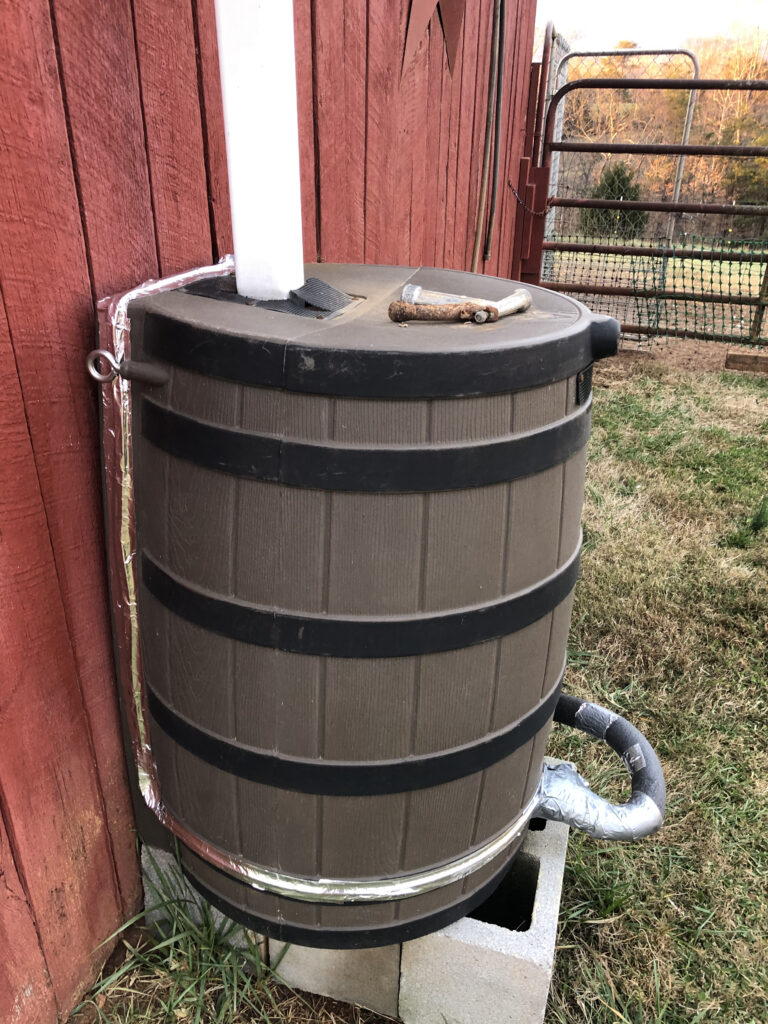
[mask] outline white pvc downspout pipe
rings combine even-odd
[[[215,0],[215,5],[234,246],[236,284],[239,294],[256,299],[282,299],[304,283],[293,6],[292,0]]]

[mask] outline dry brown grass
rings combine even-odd
[[[754,1024],[768,1020],[768,840],[766,725],[768,721],[768,544],[765,531],[750,535],[747,547],[728,546],[734,525],[747,520],[768,490],[768,382],[760,379],[673,372],[640,360],[601,368],[596,380],[595,419],[585,512],[586,548],[574,615],[569,688],[619,711],[646,731],[664,762],[669,792],[668,819],[659,836],[630,847],[602,845],[576,835],[571,841],[561,919],[560,948],[548,1018],[549,1022],[720,1022]],[[553,751],[574,758],[608,792],[619,793],[623,777],[607,753],[558,728]]]

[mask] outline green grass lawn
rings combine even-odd
[[[730,374],[683,373],[622,359],[599,364],[595,374],[594,415],[585,510],[585,547],[571,633],[567,688],[619,712],[642,729],[655,746],[665,767],[669,798],[666,824],[658,835],[632,845],[600,843],[575,833],[570,840],[549,1024],[695,1024],[766,1024],[768,1007],[768,504],[768,379]],[[165,944],[140,947],[96,992],[80,1020],[128,1024],[276,1021],[372,1024],[374,1015],[293,994],[275,983],[268,969],[251,976],[209,919],[197,926],[181,911]],[[548,752],[574,760],[597,790],[618,800],[626,795],[626,775],[616,756],[572,730],[556,727]]]
[[[596,376],[594,421],[584,518],[586,541],[570,639],[569,689],[618,711],[640,727],[656,747],[665,768],[669,797],[666,825],[657,836],[633,845],[600,844],[577,834],[571,837],[561,916],[558,959],[547,1022],[632,1022],[760,1024],[768,1020],[768,528],[768,380],[754,377],[671,372],[622,361],[602,367]],[[549,752],[574,758],[600,791],[622,793],[623,771],[611,755],[568,730],[556,728]]]

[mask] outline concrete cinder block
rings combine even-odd
[[[530,831],[514,865],[525,874],[538,873],[530,923],[525,930],[504,927],[504,884],[476,914],[492,916],[496,923],[469,916],[440,931],[402,945],[399,1015],[405,1024],[540,1024],[544,1017],[553,968],[558,915],[569,826],[549,821],[543,831]],[[512,872],[509,883],[516,884]]]
[[[290,987],[326,996],[344,1002],[356,1004],[391,1017],[397,1017],[400,974],[400,945],[363,949],[338,950],[309,948],[295,945],[289,945],[277,967],[277,973]],[[283,949],[283,944],[274,940],[269,940],[270,963],[275,964]]]
[[[510,872],[497,891],[472,915],[438,932],[404,944],[365,950],[334,950],[289,946],[277,971],[293,987],[369,1008],[412,1024],[539,1024],[543,1020],[552,974],[561,893],[569,829],[562,823],[547,822],[543,829],[529,830]],[[270,940],[270,959],[274,963],[284,945]]]
[[[411,1024],[542,1024],[552,975],[561,894],[569,828],[561,823],[547,822],[544,828],[529,831],[506,879],[488,901],[469,916],[442,930],[404,944],[369,949],[347,950],[319,949],[288,945],[269,939],[269,959],[274,965],[283,953],[276,972],[290,987],[353,1003]],[[142,852],[147,907],[157,902],[158,870],[180,897],[198,903],[200,898],[179,871],[174,857],[151,846]],[[148,918],[157,921],[163,911],[153,911]],[[223,916],[213,909],[215,919]]]
[[[162,849],[144,844],[141,849],[141,861],[146,923],[152,926],[168,918],[167,910],[161,904],[169,900],[183,901],[195,913],[199,924],[199,913],[196,909],[199,902],[199,898],[183,875],[174,855]]]
[[[157,925],[168,918],[168,910],[160,905],[172,899],[183,902],[185,910],[196,925],[202,923],[201,906],[204,901],[184,876],[174,855],[164,850],[143,844],[141,854],[142,876],[144,895],[145,918],[148,925]],[[243,930],[234,930],[227,938],[227,942],[237,948],[245,948],[247,944]],[[229,920],[213,906],[208,909],[216,926],[225,925]],[[253,932],[248,932],[251,941],[258,944],[263,938]]]

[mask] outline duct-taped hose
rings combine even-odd
[[[559,700],[554,717],[555,722],[575,727],[596,738],[605,740],[611,748],[620,755],[631,778],[632,795],[624,805],[613,804],[593,792],[581,775],[567,763],[544,768],[538,790],[539,804],[534,816],[564,822],[596,838],[624,841],[631,841],[656,832],[662,825],[666,803],[666,790],[662,767],[654,750],[642,734],[623,718],[593,703],[563,694]]]

